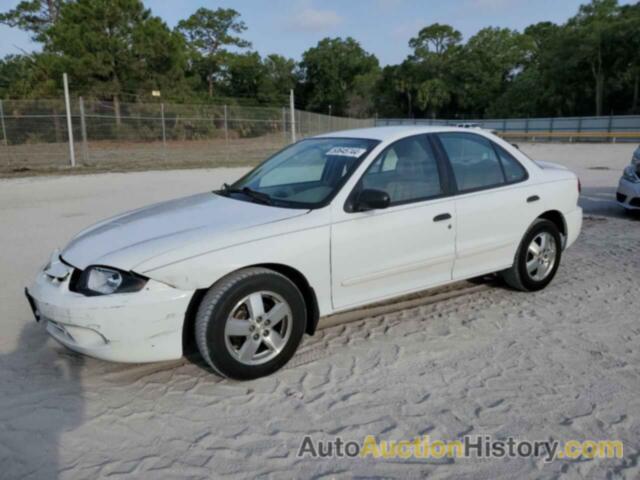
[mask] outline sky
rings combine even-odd
[[[364,49],[376,55],[382,65],[400,63],[410,52],[408,41],[423,27],[435,22],[449,24],[461,31],[465,40],[485,26],[505,27],[521,31],[528,25],[542,21],[561,23],[576,13],[579,5],[587,0],[272,0],[237,0],[233,1],[195,0],[144,0],[145,5],[172,27],[199,8],[233,8],[240,13],[248,28],[243,35],[261,55],[276,53],[299,60],[303,52],[324,37],[353,37],[360,42]],[[0,56],[36,50],[40,47],[31,42],[25,32],[0,25]],[[13,8],[19,0],[0,0],[0,13]],[[623,0],[619,3],[631,3],[631,0]]]

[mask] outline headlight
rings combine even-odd
[[[632,165],[625,167],[623,174],[624,179],[633,183],[638,183],[640,182],[640,178],[638,176],[636,172],[636,167]]]
[[[640,149],[635,152],[634,152],[631,163],[632,165],[637,167],[640,166]]]
[[[139,291],[144,287],[148,279],[130,272],[126,272],[107,267],[97,266],[91,266],[81,273],[74,290],[87,295],[106,295],[116,293],[127,293]]]

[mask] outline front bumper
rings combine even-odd
[[[627,181],[624,177],[620,179],[616,195],[617,203],[624,208],[630,210],[640,210],[640,183],[634,183],[628,180]]]
[[[100,359],[119,362],[150,362],[176,359],[182,357],[182,329],[187,308],[193,292],[179,290],[150,279],[144,289],[138,292],[88,297],[69,290],[69,276],[61,281],[40,272],[35,282],[26,292],[37,320],[46,323],[47,332],[59,342],[70,349]]]

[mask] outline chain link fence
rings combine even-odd
[[[134,169],[202,167],[253,165],[292,141],[292,122],[290,109],[283,107],[252,107],[232,105],[173,104],[155,103],[121,103],[89,101],[79,98],[71,101],[71,118],[75,160],[77,165],[97,169]],[[69,134],[64,100],[0,100],[0,170],[7,172],[19,172],[68,168],[70,164]],[[358,119],[337,117],[295,110],[295,134],[297,139],[326,132],[372,126],[374,119]]]

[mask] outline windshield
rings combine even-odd
[[[303,140],[280,151],[233,184],[224,188],[220,193],[235,198],[278,206],[298,208],[317,208],[328,203],[339,190],[362,160],[379,142],[378,140],[350,138],[312,138]]]

